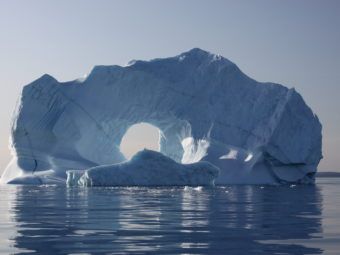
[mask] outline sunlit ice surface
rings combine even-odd
[[[39,186],[18,186],[4,185],[0,186],[0,254],[17,254],[27,252],[35,254],[87,254],[98,253],[121,254],[258,254],[338,254],[337,246],[340,242],[340,178],[323,178],[318,180],[316,185],[258,186],[220,186],[212,188],[196,187],[178,187],[156,188],[135,187],[117,188],[68,188],[64,186],[43,185]]]

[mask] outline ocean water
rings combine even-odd
[[[60,186],[0,186],[0,254],[7,254],[134,254],[287,254],[340,254],[340,178],[319,178],[316,185],[297,185],[276,187],[268,186],[232,186],[209,188],[185,188],[181,187],[165,188],[68,188]]]

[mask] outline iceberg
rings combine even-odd
[[[85,171],[67,171],[67,185],[70,186],[214,186],[214,181],[218,175],[219,169],[210,163],[203,161],[191,164],[181,164],[176,162],[170,158],[158,152],[157,152],[146,149],[137,153],[128,161],[121,163],[91,168]]]
[[[289,89],[279,84],[258,82],[244,74],[236,65],[224,57],[196,48],[174,57],[146,61],[136,60],[125,66],[95,66],[86,79],[66,82],[59,82],[50,75],[44,75],[23,88],[19,101],[13,116],[10,145],[13,157],[0,179],[2,183],[10,183],[17,179],[24,183],[26,178],[32,183],[35,178],[45,181],[66,180],[66,171],[90,169],[124,162],[126,159],[120,150],[120,143],[128,128],[143,121],[159,128],[159,152],[180,164],[190,164],[202,161],[210,162],[220,170],[215,184],[270,184],[293,183],[313,183],[317,167],[322,157],[322,127],[317,117],[294,88]],[[43,178],[37,176],[44,172]]]

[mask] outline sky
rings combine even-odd
[[[340,123],[340,1],[321,0],[279,1],[280,0],[224,1],[215,0],[209,1],[189,0],[157,1],[61,0],[56,1],[44,0],[19,1],[15,0],[0,0],[0,168],[0,174],[10,159],[10,153],[8,146],[12,113],[22,87],[46,73],[50,74],[60,81],[74,80],[87,74],[94,65],[124,65],[133,59],[149,60],[153,58],[174,56],[196,47],[224,56],[238,65],[241,70],[249,76],[259,81],[268,81],[282,84],[288,87],[295,87],[303,96],[306,102],[318,116],[323,126],[323,151],[324,157],[318,169],[322,171],[340,171],[340,138],[339,133]],[[143,137],[154,137],[153,129],[143,127],[140,132]]]

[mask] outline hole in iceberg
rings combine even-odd
[[[150,124],[142,122],[137,124],[132,125],[127,131],[123,137],[120,146],[120,150],[128,160],[137,152],[143,150],[144,148],[149,150],[160,151],[159,141],[160,131],[158,128]]]

